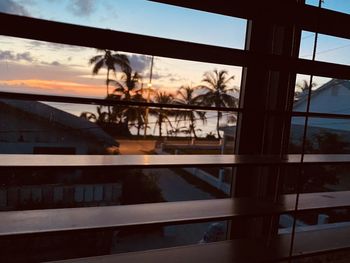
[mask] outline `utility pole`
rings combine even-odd
[[[149,82],[147,86],[147,103],[151,102],[150,101],[150,90],[152,86],[152,80],[153,70],[154,56],[152,56],[151,59],[150,71]],[[149,108],[147,105],[145,113],[144,135],[144,138],[146,138],[147,132],[148,122]]]

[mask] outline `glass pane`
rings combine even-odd
[[[350,14],[350,7],[347,0],[322,0],[322,8],[323,8],[340,12],[348,14]],[[317,6],[319,6],[319,1],[321,0],[306,0],[306,3],[310,5]]]
[[[315,58],[316,61],[320,61],[334,63],[339,64],[350,65],[350,60],[348,55],[350,48],[350,40],[348,39],[326,35],[324,34],[318,34],[317,41],[317,46]],[[313,52],[315,39],[315,33],[306,31],[303,31],[302,35],[300,48],[299,57],[305,59],[312,59]]]
[[[334,79],[314,76],[312,83],[312,91],[310,103],[310,112],[330,113],[339,114],[349,114],[350,112],[349,102],[350,98],[350,80]],[[295,91],[295,97],[293,109],[295,111],[306,111],[308,95],[308,91],[310,86],[310,76],[302,75],[297,75],[297,79]]]
[[[349,136],[350,124],[350,120],[339,118],[318,118],[310,117],[308,120],[305,147],[304,149],[305,153],[322,154],[340,154],[349,153],[349,146],[350,140]],[[305,117],[293,117],[291,126],[289,146],[289,153],[301,153],[305,121]]]
[[[1,169],[0,192],[0,210],[21,210],[59,208],[94,206],[118,205],[182,201],[216,199],[230,197],[232,178],[232,169],[227,167],[188,167],[184,168],[119,169],[87,168],[78,169],[28,168],[23,169],[17,168]]]
[[[298,111],[305,112],[307,108],[308,95],[310,88],[310,84],[312,87],[312,91],[310,105],[310,112],[320,112],[322,108],[328,112],[327,109],[333,106],[335,107],[339,107],[338,105],[330,104],[329,100],[339,99],[339,97],[335,98],[334,92],[326,92],[332,90],[331,86],[337,83],[336,80],[330,81],[333,79],[322,77],[314,76],[312,79],[312,83],[310,83],[311,79],[310,75],[297,74],[295,87],[294,98],[293,111]],[[340,94],[336,94],[337,96]]]
[[[308,153],[333,154],[340,154],[349,153],[349,146],[350,140],[349,136],[350,126],[350,120],[348,119],[336,118],[309,118],[307,132],[307,141],[308,149],[306,149]]]
[[[306,253],[319,252],[326,252],[324,255],[304,258],[304,261],[294,261],[297,262],[346,262],[349,257],[349,252],[327,252],[328,251],[343,249],[349,247],[348,237],[350,224],[349,217],[349,213],[348,209],[333,209],[331,210],[326,210],[318,212],[309,212],[299,215],[297,220],[298,224],[296,231],[293,253],[296,255],[305,255]]]
[[[142,0],[125,1],[121,0],[113,0],[93,1],[89,0],[77,1],[29,1],[11,0],[0,3],[0,11],[2,12],[34,17],[44,19],[99,28],[116,30],[126,32],[159,37],[227,47],[243,49],[244,45],[246,29],[246,20],[242,19],[205,12]],[[203,28],[205,32],[203,35]]]
[[[301,153],[302,152],[303,142],[303,138],[305,126],[305,118],[303,117],[292,117],[291,122],[290,134],[289,141],[288,153],[293,154]]]
[[[0,153],[7,154],[124,154],[232,154],[235,145],[236,113],[225,112],[148,107],[142,106],[101,106],[81,104],[48,102],[5,99],[0,99]]]
[[[0,36],[1,47],[0,52],[0,91],[72,96],[83,97],[104,98],[108,93],[113,99],[121,95],[123,99],[140,93],[145,100],[152,100],[158,94],[168,93],[176,96],[182,86],[182,93],[187,96],[186,89],[195,89],[193,96],[212,90],[211,84],[205,80],[212,77],[214,84],[220,80],[226,80],[225,92],[233,96],[231,104],[225,106],[236,106],[239,96],[242,68],[240,67],[190,61],[160,57],[154,57],[152,62],[152,57],[144,55],[118,52],[51,43],[32,40]],[[113,63],[111,67],[106,67],[106,63]]]
[[[157,249],[171,247],[222,241],[227,239],[228,220],[218,222],[208,222],[192,224],[157,226],[144,226],[128,228],[101,230],[80,231],[60,233],[50,233],[43,235],[37,235],[9,237],[0,237],[0,244],[3,249],[0,257],[3,262],[22,262],[30,259],[33,262],[37,262],[87,257],[153,249]]]

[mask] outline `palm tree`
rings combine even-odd
[[[104,50],[98,50],[104,52],[104,54],[102,55],[97,55],[89,59],[89,64],[94,65],[93,67],[92,74],[95,75],[99,72],[101,68],[105,67],[107,68],[106,83],[106,94],[107,94],[106,98],[110,97],[109,96],[109,94],[110,71],[112,71],[116,76],[116,65],[119,65],[122,70],[131,68],[130,67],[130,63],[128,57],[125,55],[117,53],[112,53],[112,51],[106,49]],[[110,117],[111,113],[109,105],[108,108],[108,122],[110,122]]]
[[[199,119],[205,124],[206,123],[206,119],[205,112],[201,111],[191,110],[178,110],[180,111],[176,111],[176,121],[181,121],[188,122],[189,126],[188,131],[190,138],[193,133],[194,138],[197,138],[196,131],[196,120]],[[196,105],[200,104],[201,100],[201,98],[197,95],[195,95],[195,89],[192,88],[188,86],[183,86],[178,90],[177,94],[177,98],[173,101],[177,104],[184,105],[184,106],[189,105]]]
[[[111,71],[115,74],[116,70],[116,65],[119,65],[122,70],[129,69],[130,69],[130,63],[128,57],[125,55],[117,53],[112,53],[112,51],[108,50],[104,49],[106,50],[99,50],[104,52],[104,54],[102,55],[97,55],[91,58],[90,57],[89,63],[90,65],[94,65],[93,67],[92,74],[94,75],[98,74],[101,68],[106,67],[107,69],[106,82],[106,84],[107,98],[109,94],[110,70]]]
[[[120,100],[133,101],[140,101],[138,102],[144,101],[141,93],[140,95],[141,90],[138,85],[138,84],[142,77],[138,72],[132,72],[132,68],[124,68],[122,77],[120,82],[115,80],[109,80],[109,82],[116,86],[115,90],[113,91],[113,95],[118,96]],[[129,128],[129,122],[133,122],[133,124],[138,123],[137,127],[138,129],[138,135],[141,128],[144,122],[143,109],[134,107],[124,107],[122,110],[125,118],[125,122]]]
[[[146,119],[146,107],[139,107],[137,108],[133,108],[129,118],[132,123],[137,129],[137,134],[139,137],[141,128],[147,129],[146,124],[145,117]],[[132,98],[133,101],[142,102],[146,102],[146,101],[145,97],[144,99],[141,92],[137,92]]]
[[[91,112],[85,111],[80,114],[80,117],[86,119],[90,121],[93,121],[98,124],[102,125],[107,122],[108,117],[108,113],[103,111],[103,106],[98,106],[97,109],[97,114]]]
[[[235,91],[235,88],[228,87],[229,83],[234,79],[234,76],[228,76],[228,72],[225,70],[221,70],[219,71],[215,69],[213,72],[208,72],[204,73],[202,81],[205,84],[198,87],[206,93],[198,96],[198,99],[201,99],[203,103],[209,106],[222,107],[232,107],[237,106],[237,99],[229,94],[227,93]],[[217,123],[216,125],[218,138],[221,139],[221,136],[219,132],[219,124],[223,114],[219,111],[217,111]]]
[[[124,68],[122,72],[123,74],[121,78],[121,82],[114,80],[110,80],[107,82],[111,83],[116,86],[115,90],[112,92],[114,93],[122,96],[122,99],[127,100],[131,100],[131,99],[134,94],[132,93],[135,93],[141,89],[138,86],[139,81],[143,78],[142,77],[138,72],[132,72],[132,68]]]
[[[150,114],[155,116],[157,120],[156,119],[155,129],[158,124],[159,132],[159,137],[162,137],[162,124],[165,123],[166,125],[166,130],[168,125],[172,128],[172,124],[170,119],[168,118],[174,114],[172,110],[160,108],[156,108],[158,109],[152,109],[150,110]],[[165,93],[167,92],[162,92],[158,91],[155,95],[154,100],[155,103],[165,104],[169,104],[173,103],[173,96],[170,94]]]
[[[294,101],[296,101],[300,99],[303,95],[308,93],[310,89],[310,85],[309,81],[305,80],[303,80],[302,83],[297,83],[296,86],[299,90],[294,92]],[[313,82],[311,85],[311,90],[312,92],[312,88],[316,86],[317,84]]]

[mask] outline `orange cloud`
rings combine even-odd
[[[28,88],[37,89],[48,91],[53,94],[64,94],[68,95],[77,94],[85,96],[99,96],[97,97],[105,96],[106,92],[106,86],[102,85],[92,85],[74,82],[70,82],[58,80],[51,80],[29,79],[24,80],[0,80],[0,85],[28,87]]]

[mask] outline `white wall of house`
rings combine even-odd
[[[310,109],[311,112],[333,113],[340,114],[350,114],[350,88],[346,86],[350,86],[350,85],[340,80],[333,80],[324,88],[320,87],[321,91],[315,91],[311,98]],[[338,119],[310,118],[308,122],[309,126],[344,131],[350,131],[350,120]],[[306,107],[306,99],[296,104],[295,102],[294,111],[305,111]],[[304,125],[304,118],[300,117],[294,117],[292,120],[292,124]]]
[[[9,108],[5,110],[0,110],[0,153],[5,154],[32,154],[34,147],[73,147],[76,154],[102,153],[104,149],[104,145],[98,143],[94,140],[84,135],[84,131],[68,130],[70,129],[57,124],[51,123],[47,120]]]

